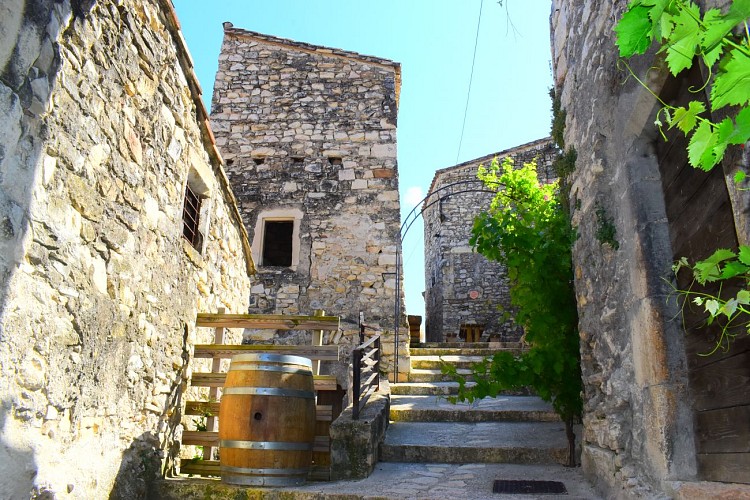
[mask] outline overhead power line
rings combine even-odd
[[[475,64],[481,20],[483,3],[483,0],[480,0],[480,6],[477,24],[474,49],[473,54],[470,76],[466,99],[465,107],[458,149],[455,163],[458,164],[465,128],[472,85]]]

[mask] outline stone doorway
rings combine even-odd
[[[733,344],[727,352],[717,352],[709,356],[702,356],[713,349],[718,328],[704,326],[703,318],[698,308],[691,312],[688,304],[684,321],[687,334],[685,345],[688,365],[688,375],[694,415],[696,449],[699,475],[702,480],[750,483],[750,387],[747,383],[750,378],[750,338],[744,336]],[[706,258],[719,248],[737,249],[738,243],[734,215],[722,167],[718,166],[708,173],[689,166],[686,149],[688,140],[678,129],[667,132],[668,143],[659,139],[656,145],[674,261],[684,256],[692,261]],[[670,80],[664,87],[660,97],[669,104],[682,105],[703,95],[690,92],[703,84],[699,70],[694,69],[688,77]],[[678,286],[684,288],[690,285],[691,277],[686,271],[678,276]]]

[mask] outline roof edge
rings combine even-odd
[[[239,36],[261,40],[270,43],[287,46],[299,49],[304,51],[358,60],[383,66],[391,67],[400,71],[401,64],[391,60],[374,56],[366,55],[351,51],[307,43],[294,40],[260,33],[240,28],[236,28],[231,22],[224,22],[223,25],[225,34],[231,34]]]
[[[209,115],[202,98],[202,90],[194,70],[194,63],[182,33],[180,24],[172,0],[156,0],[162,7],[165,13],[166,26],[172,37],[177,53],[178,62],[186,78],[192,99],[196,107],[196,121],[201,131],[202,140],[223,191],[229,201],[231,213],[236,220],[240,233],[240,237],[246,262],[248,276],[256,273],[249,237],[242,218],[237,200],[234,194],[223,166],[224,160],[217,147],[214,135],[210,124]]]
[[[506,157],[513,154],[522,152],[527,150],[534,149],[547,144],[554,145],[553,139],[549,136],[544,138],[539,139],[494,153],[463,162],[452,166],[436,170],[432,180],[428,191],[428,195],[432,192],[439,176],[446,173],[466,167],[472,164],[489,162],[496,157]]]
[[[316,54],[331,57],[337,57],[354,60],[364,63],[376,65],[385,68],[392,69],[395,74],[395,87],[396,105],[399,106],[400,102],[400,93],[402,80],[401,63],[380,57],[366,55],[351,51],[307,43],[260,33],[236,27],[229,21],[223,23],[224,32],[225,36],[232,35],[247,38],[256,39],[265,43],[289,47],[312,54]]]

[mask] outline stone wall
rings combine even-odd
[[[331,447],[331,480],[347,480],[367,478],[374,470],[379,459],[380,447],[384,440],[389,423],[390,399],[390,388],[387,381],[381,379],[379,390],[374,392],[361,411],[357,420],[352,419],[352,407],[345,409],[337,419],[330,426]]]
[[[619,63],[613,28],[628,3],[607,1],[569,2],[554,0],[551,18],[553,63],[556,88],[566,115],[565,144],[578,150],[570,197],[574,223],[580,235],[573,248],[576,290],[580,322],[582,372],[585,390],[583,456],[584,471],[608,497],[655,497],[669,492],[671,480],[693,480],[696,476],[696,453],[684,336],[673,301],[668,301],[673,251],[657,152],[661,139],[653,124],[656,105],[654,97],[629,76]],[[664,92],[668,74],[664,60],[652,52],[631,62],[632,69],[658,94]],[[739,239],[749,240],[741,222],[742,202],[734,206]],[[601,228],[615,229],[614,238],[602,238]],[[735,168],[725,166],[728,179]]]
[[[252,265],[247,238],[207,126],[206,115],[170,3],[154,0],[88,1],[12,0],[0,5],[0,116],[0,329],[0,462],[0,487],[7,498],[145,498],[149,480],[170,464],[179,446],[181,408],[192,344],[207,341],[212,332],[195,332],[195,313],[225,307],[232,312],[246,311]],[[186,183],[207,197],[200,222],[205,236],[197,251],[182,237],[182,211]]]
[[[214,90],[212,113],[217,142],[229,165],[228,172],[258,259],[258,282],[250,292],[250,313],[311,314],[317,309],[342,317],[342,331],[324,338],[324,343],[351,344],[357,331],[358,313],[363,311],[367,325],[393,333],[396,289],[396,255],[400,248],[399,229],[400,223],[396,139],[396,130],[400,65],[384,59],[277,38],[239,29],[225,22],[225,33]],[[294,225],[292,264],[273,264],[263,256],[266,222],[270,220],[288,221]],[[249,341],[309,343],[309,338],[262,332],[248,332]],[[386,370],[393,371],[393,348],[384,359]],[[404,355],[403,367],[408,370],[408,360]],[[393,346],[386,338],[384,345]]]
[[[460,191],[483,189],[482,184],[476,179],[479,165],[489,166],[495,156],[500,160],[512,156],[517,167],[536,159],[540,181],[551,182],[556,180],[551,166],[558,152],[550,139],[543,139],[437,171],[430,187],[430,193],[436,193],[425,201],[428,206],[424,212],[426,331],[426,341],[444,341],[447,335],[458,335],[461,325],[484,325],[482,340],[487,341],[490,336],[498,336],[504,341],[517,341],[523,332],[514,322],[502,320],[503,312],[497,307],[510,308],[510,300],[505,267],[474,252],[469,243],[474,217],[480,212],[489,208],[493,194],[479,191],[455,194]],[[473,184],[447,187],[455,182],[478,181]]]

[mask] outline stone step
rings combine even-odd
[[[412,368],[408,376],[408,382],[450,382],[454,380],[448,375],[443,375],[440,369],[422,369]],[[459,375],[466,376],[467,380],[471,380],[471,370],[460,368],[457,371]]]
[[[563,422],[525,422],[433,423],[395,422],[390,425],[384,442],[381,446],[381,462],[461,463],[563,464],[567,463],[567,442]]]
[[[390,384],[391,395],[440,395],[444,396],[457,394],[459,386],[457,382],[448,381],[446,382],[414,382]],[[466,386],[473,386],[475,382],[468,382]]]
[[[491,356],[497,352],[501,352],[505,351],[513,353],[519,353],[524,351],[519,348],[509,348],[511,347],[490,349],[488,348],[475,348],[471,347],[455,348],[446,348],[410,348],[410,356],[434,356],[457,355],[461,355],[487,357]]]
[[[417,344],[411,344],[410,348],[461,348],[484,349],[501,349],[505,348],[518,349],[522,349],[524,346],[522,342],[516,341],[507,341],[503,342],[425,342]]]
[[[541,398],[532,396],[501,396],[494,398],[488,398],[470,403],[462,403],[452,404],[444,396],[416,395],[397,395],[391,394],[390,419],[396,422],[497,422],[506,421],[529,422],[558,422],[559,418],[552,408],[551,404],[544,402]]]
[[[411,355],[410,360],[412,369],[425,369],[440,370],[445,363],[460,368],[469,369],[474,364],[484,360],[483,356],[450,355],[440,356],[420,356]]]

